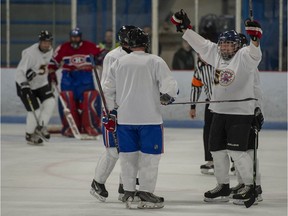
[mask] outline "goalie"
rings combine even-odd
[[[70,31],[70,41],[67,42],[61,45],[56,49],[48,67],[50,73],[48,77],[50,82],[54,82],[57,86],[58,82],[55,71],[62,66],[61,95],[72,115],[80,133],[85,133],[91,136],[98,136],[101,132],[101,100],[97,90],[95,90],[95,86],[93,80],[93,76],[91,60],[89,55],[91,54],[96,58],[101,55],[102,51],[96,44],[88,41],[82,40],[82,33],[78,27]],[[69,137],[73,137],[73,134],[65,117],[61,103],[59,103],[59,111],[63,126],[61,131],[62,135]]]

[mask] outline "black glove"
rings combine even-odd
[[[163,105],[167,105],[172,103],[176,100],[175,99],[166,93],[164,94],[160,93],[160,103]]]
[[[30,69],[26,71],[26,77],[28,81],[30,81],[37,75],[36,72],[31,69]]]
[[[184,32],[181,30],[186,30],[187,28],[192,29],[192,27],[190,23],[191,23],[190,20],[187,15],[182,8],[180,11],[175,13],[171,18],[172,19],[170,19],[173,24],[176,25],[176,31],[179,32]]]
[[[31,99],[32,94],[33,94],[31,90],[30,86],[28,82],[23,82],[20,84],[21,90],[21,92],[24,98],[27,98],[27,94]]]
[[[258,107],[256,107],[254,113],[254,120],[253,118],[252,126],[257,128],[258,131],[260,131],[264,122],[264,117],[262,113],[260,108]]]
[[[254,41],[258,41],[256,40],[261,39],[262,35],[262,31],[261,26],[257,21],[251,21],[251,19],[246,19],[245,22],[245,29],[247,33],[251,38]]]

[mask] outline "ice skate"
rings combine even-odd
[[[234,201],[233,199],[233,204],[238,205],[244,205],[244,202],[251,198],[252,194],[254,189],[252,185],[250,187],[249,185],[251,191],[247,192],[243,191],[242,193],[241,189],[238,194],[237,199],[235,199],[236,195],[234,196],[233,197]],[[261,185],[257,185],[259,186],[256,186],[256,192],[257,196],[255,200],[256,200],[253,204],[253,205],[257,205],[259,201],[260,202],[263,201],[262,194],[262,190]],[[247,194],[246,195],[246,198],[245,196],[243,197],[243,193]],[[245,190],[249,189],[247,185]],[[241,193],[241,198],[244,197],[242,198],[244,199],[240,199],[240,195]],[[245,187],[242,189],[243,190]]]
[[[245,186],[246,185],[242,183],[238,183],[235,187],[230,188],[231,192],[230,196],[228,197],[233,198],[233,194],[234,195],[240,192]]]
[[[164,199],[163,197],[159,197],[155,195],[154,194],[149,192],[140,191],[139,190],[138,195],[140,199],[140,203],[139,201],[138,208],[141,209],[156,209],[163,208],[164,206]]]
[[[50,134],[47,129],[47,127],[43,126],[38,126],[37,128],[36,126],[35,133],[36,134],[42,138],[46,141],[48,141],[50,138]]]
[[[107,197],[108,197],[108,191],[106,189],[104,184],[101,184],[97,182],[93,179],[92,184],[91,182],[91,187],[90,194],[95,197],[99,200],[103,202],[105,202]]]
[[[125,203],[127,209],[132,209],[132,203],[134,199],[135,193],[135,191],[125,191],[124,196],[122,198],[122,202],[126,202]]]
[[[245,185],[245,187],[238,193],[234,195],[233,195],[232,199],[233,197],[233,204],[238,205],[243,205],[245,201],[247,201],[252,197],[254,188],[253,189],[253,185]],[[259,202],[254,202],[254,205],[258,203]],[[256,196],[257,198],[257,195]]]
[[[119,201],[123,201],[124,194],[125,192],[123,186],[123,184],[119,184],[118,191],[119,194],[118,199]]]
[[[218,184],[215,188],[211,190],[206,192],[204,195],[205,198],[204,199],[205,202],[228,202],[229,200],[229,196],[231,191],[229,187],[229,184]]]
[[[119,184],[118,193],[119,193],[118,200],[122,202],[123,202],[123,197],[125,192],[123,186],[123,184]],[[133,202],[139,202],[140,200],[139,195],[138,197],[138,192],[136,189],[134,196]]]
[[[26,138],[27,144],[32,145],[37,145],[42,146],[43,144],[43,140],[35,134],[32,134],[26,133]]]
[[[200,169],[202,174],[206,174],[213,175],[214,173],[214,166],[213,161],[209,161],[205,164],[200,166]]]

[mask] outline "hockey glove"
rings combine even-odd
[[[108,117],[105,112],[103,112],[103,116],[102,121],[103,124],[107,131],[108,130],[110,132],[115,132],[117,128],[117,111],[118,110],[114,109],[111,111],[110,112]]]
[[[262,35],[262,31],[261,26],[257,21],[251,21],[251,19],[246,19],[245,22],[245,29],[247,33],[251,38],[254,41],[258,41],[256,40],[261,39]]]
[[[33,78],[37,75],[36,72],[31,69],[29,69],[28,71],[27,69],[26,76],[26,77],[28,81],[32,81]]]
[[[23,82],[20,84],[21,90],[21,92],[24,98],[27,98],[27,94],[31,99],[33,94],[30,87],[30,86],[28,82]]]
[[[168,105],[174,102],[175,100],[175,99],[166,93],[164,94],[160,93],[160,103],[163,105]]]
[[[48,75],[48,81],[51,85],[53,81],[57,87],[58,83],[57,77],[55,72],[50,72]]]
[[[192,27],[190,23],[191,23],[190,20],[187,15],[182,8],[179,12],[177,12],[174,14],[173,15],[170,20],[171,20],[172,24],[176,25],[176,31],[179,32],[184,32],[181,30],[186,30],[187,28],[192,29]]]
[[[254,114],[254,118],[252,124],[253,127],[256,127],[257,130],[260,131],[264,122],[264,117],[262,113],[260,108],[258,107],[256,108],[255,109]]]

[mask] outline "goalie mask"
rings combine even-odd
[[[71,30],[69,36],[70,34],[70,43],[72,48],[77,49],[79,48],[82,42],[82,33],[79,28],[75,28]]]
[[[236,31],[232,30],[228,31],[227,31],[220,34],[218,42],[218,50],[221,56],[224,60],[230,60],[236,53],[241,47],[241,43],[239,35]]]
[[[133,29],[128,32],[128,36],[129,42],[128,41],[129,47],[134,48],[139,47],[143,47],[147,48],[149,45],[149,38],[148,34],[144,32],[141,28],[137,28]]]
[[[49,31],[45,30],[44,30],[40,32],[38,36],[39,40],[39,50],[44,53],[45,53],[51,50],[52,48],[52,43],[53,39],[52,35]]]
[[[118,32],[118,39],[121,45],[127,46],[129,41],[128,36],[128,32],[131,30],[136,28],[135,26],[125,25],[126,26],[122,26]]]

